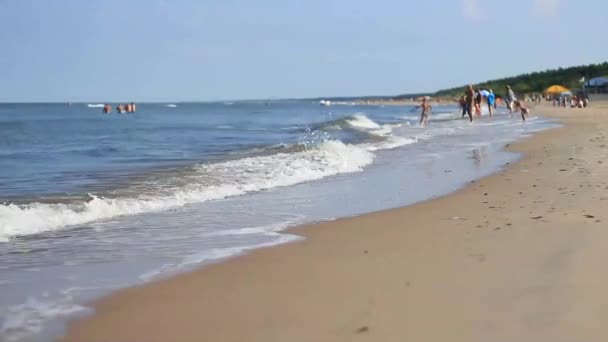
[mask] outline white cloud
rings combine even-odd
[[[481,9],[479,4],[479,0],[463,0],[463,15],[467,18],[475,20],[479,20],[483,18],[483,13]]]
[[[558,11],[559,1],[560,0],[534,0],[534,6],[537,13],[544,16],[556,16]]]

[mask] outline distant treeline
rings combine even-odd
[[[594,64],[571,67],[524,74],[518,76],[488,81],[473,85],[476,89],[480,88],[493,89],[496,94],[500,95],[504,95],[506,85],[511,85],[515,92],[521,94],[526,94],[541,93],[550,86],[556,84],[562,85],[574,91],[582,88],[581,78],[585,77],[586,81],[592,78],[600,76],[608,75],[608,61],[601,64]],[[437,91],[434,96],[451,97],[456,97],[462,94],[466,85],[463,85],[459,87]]]

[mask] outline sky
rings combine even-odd
[[[0,102],[93,101],[200,101],[378,95],[391,95],[429,91],[545,69],[608,61],[608,39],[604,33],[608,1],[598,0],[260,0],[0,0]]]

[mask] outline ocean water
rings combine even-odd
[[[519,156],[501,150],[505,144],[557,124],[536,115],[525,123],[500,111],[494,118],[483,117],[472,124],[460,118],[456,106],[435,106],[429,127],[419,127],[416,106],[377,106],[340,103],[322,107],[317,101],[240,101],[220,103],[139,104],[137,113],[103,115],[98,104],[0,104],[0,327],[0,341],[46,341],[60,335],[67,319],[90,312],[87,303],[120,287],[135,285],[239,254],[246,250],[300,240],[285,229],[299,224],[327,220],[406,205],[454,191],[466,183],[496,171]]]

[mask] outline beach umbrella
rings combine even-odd
[[[559,85],[553,85],[551,86],[545,90],[545,94],[561,94],[566,92],[570,92],[570,90],[563,86]]]

